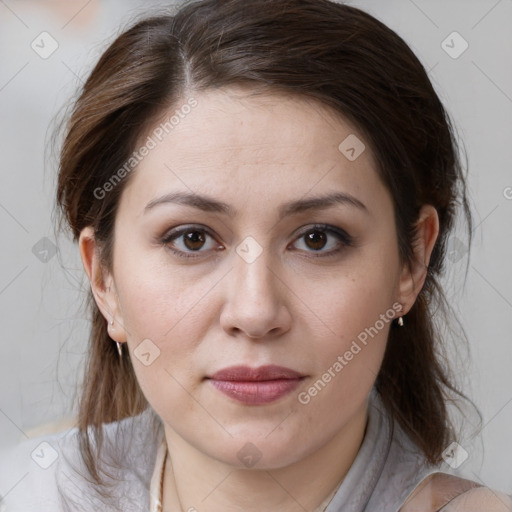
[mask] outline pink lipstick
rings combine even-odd
[[[226,395],[238,401],[248,405],[255,405],[271,403],[283,397],[294,390],[300,383],[304,376],[297,372],[288,368],[274,365],[269,365],[256,368],[252,368],[245,366],[234,366],[218,371],[209,378],[213,386]]]

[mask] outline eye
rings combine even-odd
[[[194,258],[202,256],[198,253],[204,253],[216,248],[223,249],[225,247],[216,243],[214,238],[207,229],[196,226],[186,226],[171,230],[162,237],[161,243],[167,247],[172,253],[181,258]],[[327,257],[336,255],[348,246],[352,246],[354,242],[352,237],[343,230],[334,226],[323,224],[316,224],[303,231],[296,240],[303,241],[302,245],[299,249],[309,253],[314,257]]]
[[[161,242],[166,246],[175,254],[179,257],[188,258],[200,256],[192,254],[209,251],[215,247],[214,237],[205,229],[195,226],[188,226],[172,230],[163,236]],[[225,247],[217,245],[222,249]],[[208,243],[208,238],[211,241]]]
[[[320,253],[312,256],[316,257],[328,257],[339,253],[344,247],[353,245],[353,238],[343,230],[334,226],[323,224],[318,224],[309,227],[305,232],[304,230],[297,240],[303,241],[302,246],[298,248],[307,252]]]

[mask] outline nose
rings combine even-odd
[[[237,254],[234,255],[234,268],[228,275],[226,298],[220,319],[222,327],[230,336],[245,336],[252,339],[265,339],[278,337],[290,329],[291,323],[291,317],[287,300],[291,292],[281,277],[270,266],[272,262],[268,256],[268,251],[264,250],[255,261],[249,263]]]

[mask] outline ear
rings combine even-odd
[[[416,225],[416,237],[413,243],[413,261],[409,264],[403,264],[399,285],[398,300],[404,307],[399,315],[405,315],[412,307],[426,279],[430,257],[439,233],[439,218],[436,209],[431,205],[423,205],[420,211]]]
[[[126,341],[126,332],[119,305],[119,301],[113,277],[101,264],[99,256],[99,250],[92,227],[88,226],[81,231],[79,239],[79,248],[83,265],[90,282],[92,292],[96,303],[108,325],[109,336],[116,341],[121,343]]]

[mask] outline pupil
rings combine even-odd
[[[322,232],[318,231],[307,233],[306,238],[306,242],[309,247],[315,250],[321,249],[325,246],[326,240],[326,234]],[[197,231],[192,232],[188,232],[185,237],[185,244],[187,248],[191,250],[200,249],[202,245],[205,241],[204,235]]]
[[[306,242],[309,247],[316,250],[323,248],[326,242],[326,234],[317,230],[306,235]]]
[[[205,241],[204,235],[199,232],[196,231],[192,232],[188,232],[185,236],[184,242],[188,249],[194,250],[195,249],[200,249],[202,245]]]

